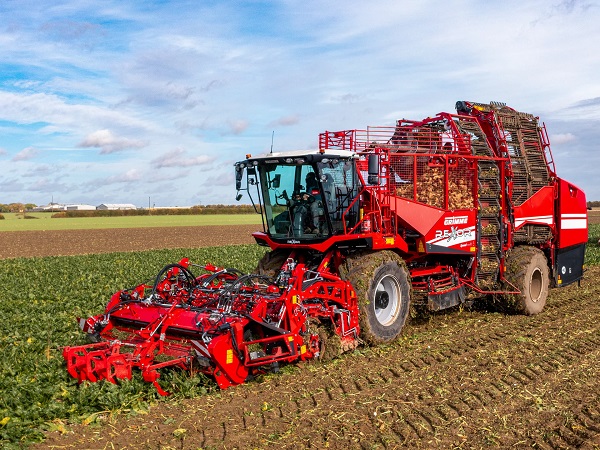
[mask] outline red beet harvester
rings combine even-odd
[[[264,230],[253,235],[257,243],[270,248],[251,275],[235,269],[192,265],[187,258],[162,268],[154,282],[114,293],[103,313],[79,322],[94,343],[63,349],[69,373],[81,381],[129,379],[135,367],[165,395],[157,381],[160,369],[173,366],[210,375],[222,389],[239,384],[285,363],[316,358],[328,359],[364,343],[373,344],[392,341],[401,333],[411,306],[434,311],[492,298],[525,314],[537,314],[544,308],[549,288],[565,286],[582,279],[587,229],[586,199],[583,190],[556,175],[545,126],[535,117],[498,103],[487,104],[459,101],[456,114],[444,113],[418,121],[400,120],[393,126],[321,133],[317,150],[283,152],[248,158],[235,164],[237,191],[246,191],[262,218]]]

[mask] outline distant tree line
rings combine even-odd
[[[255,213],[254,207],[250,205],[198,205],[190,208],[158,208],[146,209],[124,210],[103,210],[61,211],[56,213],[51,216],[53,218],[91,217],[108,217],[131,216],[168,215],[204,215],[227,214],[246,214]]]
[[[102,210],[80,211],[62,211],[55,214],[51,217],[103,217],[126,216],[149,215],[182,215],[205,214],[249,214],[255,212],[253,206],[249,205],[197,205],[190,208],[159,208],[147,209],[125,210]],[[31,203],[16,203],[4,204],[0,203],[0,213],[15,213],[29,211],[38,205]],[[588,208],[600,207],[600,201],[587,201]],[[5,218],[0,214],[0,220]]]
[[[0,213],[16,213],[23,212],[27,210],[30,210],[36,207],[37,205],[30,203],[19,203],[1,204],[0,202]]]

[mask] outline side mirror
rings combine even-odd
[[[273,178],[271,182],[271,187],[277,189],[281,186],[280,185],[281,174],[276,174]]]
[[[244,169],[241,167],[237,165],[236,166],[235,168],[236,172],[236,189],[238,192],[241,188],[243,176]]]
[[[371,185],[379,185],[379,155],[375,154],[368,154],[368,178],[367,182]]]

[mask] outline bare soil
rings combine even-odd
[[[588,215],[588,222],[591,224],[596,224],[600,223],[600,209],[595,209],[593,210],[589,210],[587,211]]]
[[[148,412],[101,416],[98,423],[71,426],[67,433],[50,432],[45,442],[33,448],[88,449],[244,449],[353,448],[372,449],[417,448],[427,449],[478,448],[600,449],[600,266],[589,269],[580,287],[576,285],[552,290],[546,308],[541,314],[531,317],[494,312],[493,308],[455,310],[412,320],[397,343],[376,347],[364,347],[327,363],[312,362],[286,368],[282,371],[225,391],[215,389],[201,398],[182,400],[166,399],[151,407]],[[85,253],[181,246],[182,238],[189,246],[253,242],[243,227],[193,227],[187,229],[84,231],[50,237],[46,232],[34,244],[34,237],[19,241],[29,252],[1,244],[2,257],[52,254],[58,241],[72,250],[61,249],[59,254]],[[84,236],[84,242],[77,242],[76,236]]]
[[[230,225],[226,226],[192,226],[165,228],[131,228],[53,231],[32,231],[0,232],[0,259],[20,257],[34,257],[105,253],[127,251],[139,251],[143,250],[194,247],[220,246],[234,244],[246,244],[255,242],[251,235],[252,232],[257,231],[260,227],[256,225]]]

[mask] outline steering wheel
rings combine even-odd
[[[282,199],[286,201],[286,202],[289,201],[289,197],[286,190],[284,189],[280,195],[276,195],[277,200],[278,199]]]

